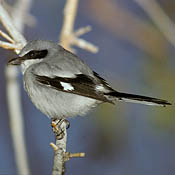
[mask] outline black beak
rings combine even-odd
[[[23,57],[18,57],[14,58],[8,61],[8,65],[22,65],[20,64],[24,61]]]

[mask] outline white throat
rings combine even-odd
[[[42,59],[33,59],[29,60],[25,60],[21,65],[22,73],[24,74],[28,67],[34,64],[38,63],[42,61]]]

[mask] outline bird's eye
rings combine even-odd
[[[28,54],[30,58],[33,58],[35,55],[36,54],[32,51],[31,50]]]
[[[27,53],[28,60],[29,59],[41,59],[45,57],[46,57],[47,53],[48,55],[48,50],[33,50]]]

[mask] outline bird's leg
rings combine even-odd
[[[52,119],[51,125],[52,127],[52,129],[54,133],[58,140],[61,140],[64,136],[64,132],[61,127],[61,126],[64,121],[64,119]]]
[[[66,127],[67,130],[70,126],[70,124],[68,120],[64,119],[57,119],[53,118],[51,123],[52,129],[57,138],[57,139],[61,140],[64,136],[64,132],[62,128],[61,127],[62,123],[65,122],[67,126]]]

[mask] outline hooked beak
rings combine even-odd
[[[24,60],[25,60],[25,56],[21,57],[17,57],[12,59],[8,61],[8,65],[21,65]]]

